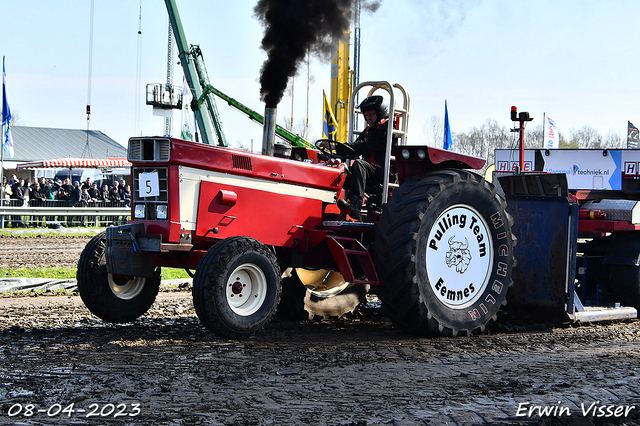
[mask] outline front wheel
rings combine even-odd
[[[376,238],[373,249],[377,269],[380,273],[381,290],[380,295],[384,309],[399,327],[416,334],[454,336],[461,332],[470,334],[475,330],[483,330],[504,303],[508,287],[512,285],[511,270],[515,263],[513,256],[514,237],[511,232],[512,218],[506,211],[506,202],[496,192],[494,187],[476,174],[461,170],[444,170],[410,178],[394,191],[376,225]]]
[[[84,303],[91,312],[106,322],[119,323],[131,322],[148,311],[154,302],[159,290],[160,282],[160,268],[156,268],[153,278],[121,276],[107,273],[105,255],[106,239],[105,232],[98,234],[89,241],[83,250],[80,257],[76,276],[80,295]]]
[[[246,237],[233,237],[218,242],[202,258],[197,268],[193,282],[193,297],[196,314],[206,327],[220,336],[233,339],[246,338],[256,333],[269,324],[275,312],[281,297],[281,275],[277,260],[273,252],[256,240]]]

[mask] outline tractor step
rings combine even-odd
[[[337,264],[339,269],[346,281],[352,283],[377,285],[379,282],[378,277],[369,252],[358,240],[354,238],[333,236],[328,236],[328,246]],[[356,279],[352,265],[359,265],[366,279]]]

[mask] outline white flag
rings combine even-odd
[[[183,84],[182,99],[182,121],[181,134],[180,136],[183,140],[194,141],[195,128],[195,117],[193,112],[191,109],[191,104],[193,97],[190,91],[186,82]]]
[[[557,129],[556,124],[550,117],[546,116],[545,124],[544,129],[544,144],[546,149],[550,149],[559,148],[559,138]]]

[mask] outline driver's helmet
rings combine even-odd
[[[366,98],[360,103],[359,108],[362,113],[369,110],[375,110],[377,114],[377,120],[379,121],[388,116],[388,109],[383,97],[378,95],[370,96]]]

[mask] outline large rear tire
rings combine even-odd
[[[213,332],[225,338],[236,339],[246,338],[258,332],[268,325],[273,317],[281,297],[281,275],[279,266],[274,253],[257,240],[246,237],[232,237],[216,243],[199,262],[193,281],[193,297],[196,314],[204,325]]]
[[[399,328],[415,334],[441,336],[455,336],[460,332],[470,334],[477,330],[483,330],[489,321],[496,318],[497,311],[504,305],[508,287],[512,285],[511,272],[514,265],[513,250],[515,239],[511,232],[512,218],[506,211],[506,201],[496,193],[495,187],[476,174],[461,170],[442,170],[437,172],[412,177],[395,190],[384,207],[381,218],[376,225],[376,236],[373,252],[381,284],[380,296],[385,311]]]
[[[119,323],[125,323],[133,321],[148,311],[153,304],[158,293],[160,284],[160,268],[156,268],[152,279],[141,277],[125,277],[107,273],[105,255],[106,237],[104,232],[98,234],[89,241],[83,250],[80,257],[76,276],[80,295],[84,303],[91,312],[106,322]]]

